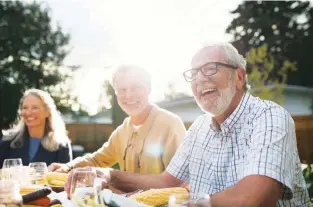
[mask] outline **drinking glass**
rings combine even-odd
[[[100,183],[96,181],[98,181],[96,171],[92,169],[88,170],[74,170],[73,175],[71,183],[70,194],[70,198],[80,206],[88,207],[90,206],[91,207],[103,203],[99,196]]]
[[[48,172],[48,170],[47,166],[45,162],[33,162],[29,164],[29,173],[28,171],[29,181],[32,183],[30,184],[35,184],[44,185],[45,183],[45,176]]]
[[[15,167],[19,167],[23,166],[22,161],[22,159],[20,158],[15,158],[13,159],[6,159],[4,160],[2,168],[8,168]]]
[[[6,159],[4,160],[1,172],[1,175],[2,179],[7,180],[7,179],[16,181],[20,184],[23,180],[23,173],[22,171],[23,167],[21,158],[16,158],[14,159]]]

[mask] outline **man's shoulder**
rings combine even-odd
[[[284,108],[280,105],[273,101],[269,100],[264,100],[258,97],[253,97],[253,100],[246,111],[246,115],[247,114],[249,118],[253,120],[265,115],[266,113],[266,119],[272,119],[274,116],[275,118],[276,119],[283,119],[292,120],[292,118],[289,112]]]
[[[193,122],[189,129],[202,128],[208,129],[208,130],[212,129],[210,127],[212,123],[213,117],[210,115],[206,113],[203,114],[198,116]]]
[[[182,119],[177,115],[172,112],[167,110],[168,109],[161,108],[157,106],[156,105],[157,113],[157,118],[162,121],[167,121],[178,122],[176,121],[182,122]]]

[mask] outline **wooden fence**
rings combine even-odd
[[[303,163],[313,164],[313,116],[294,116],[293,118],[295,122],[296,127],[297,145],[299,153],[300,158]]]
[[[101,147],[108,139],[110,135],[114,129],[111,124],[67,124],[67,130],[69,131],[69,135],[71,139],[73,144],[81,145],[85,147],[85,150],[89,152],[94,151]],[[297,141],[298,149],[301,161],[304,163],[313,163],[313,116],[294,116],[293,118],[295,122],[296,129]],[[185,123],[187,129],[191,123]]]
[[[69,133],[69,136],[72,142],[72,144],[85,146],[84,147],[86,152],[90,152],[94,151],[101,147],[108,139],[110,135],[113,131],[113,125],[111,124],[67,124],[67,129]]]

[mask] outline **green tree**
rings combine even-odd
[[[124,120],[128,115],[122,110],[117,101],[117,98],[113,88],[109,81],[105,81],[102,87],[103,91],[101,92],[99,100],[103,103],[104,99],[109,99],[110,104],[110,108],[108,109],[105,107],[101,107],[100,110],[111,110],[111,115],[113,123],[113,124],[115,128],[122,124]]]
[[[275,66],[275,60],[272,54],[268,52],[268,45],[264,44],[256,48],[252,48],[249,52],[246,58],[249,71],[248,76],[249,82],[254,89],[250,92],[253,94],[264,99],[271,100],[281,104],[284,102],[284,97],[283,93],[286,85],[287,77],[288,72],[292,71],[296,71],[296,63],[285,60],[283,63],[281,68],[279,68],[278,73],[276,79],[270,78]]]
[[[167,91],[164,94],[164,100],[169,101],[184,97],[188,96],[187,94],[182,92],[178,91],[176,86],[175,83],[171,83],[173,82],[169,83],[168,83],[167,87]]]
[[[73,97],[69,95],[69,88],[64,87],[66,82],[69,81],[72,71],[64,72],[59,69],[64,59],[69,51],[68,45],[70,37],[62,32],[60,26],[53,28],[51,25],[51,20],[48,8],[44,7],[41,3],[27,3],[19,1],[0,1],[0,96],[0,131],[10,126],[17,116],[16,112],[18,107],[19,101],[24,91],[30,88],[36,88],[49,91],[55,99],[57,104],[61,110],[71,110],[72,105],[77,101]]]
[[[307,187],[310,198],[313,198],[313,165],[308,164],[308,165],[304,170],[303,168],[303,173]],[[313,206],[313,201],[311,200],[310,206]]]
[[[269,51],[275,59],[275,66],[270,76],[273,80],[280,74],[279,69],[283,68],[285,59],[297,63],[298,71],[288,75],[287,82],[289,84],[307,86],[313,86],[313,63],[311,59],[311,49],[313,46],[313,34],[312,30],[313,24],[313,11],[309,1],[243,1],[232,13],[235,17],[225,31],[233,36],[233,44],[242,54],[246,54],[251,49],[266,44]]]

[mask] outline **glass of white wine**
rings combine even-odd
[[[23,176],[22,168],[23,169],[22,159],[20,158],[17,158],[13,159],[6,159],[4,160],[1,172],[1,176],[3,180],[13,180],[19,182],[17,183],[21,183],[23,179],[22,180]]]
[[[29,168],[28,172],[29,180],[31,183],[31,184],[35,184],[44,185],[45,183],[45,176],[48,172],[48,170],[47,166],[45,162],[34,162],[29,164]]]

